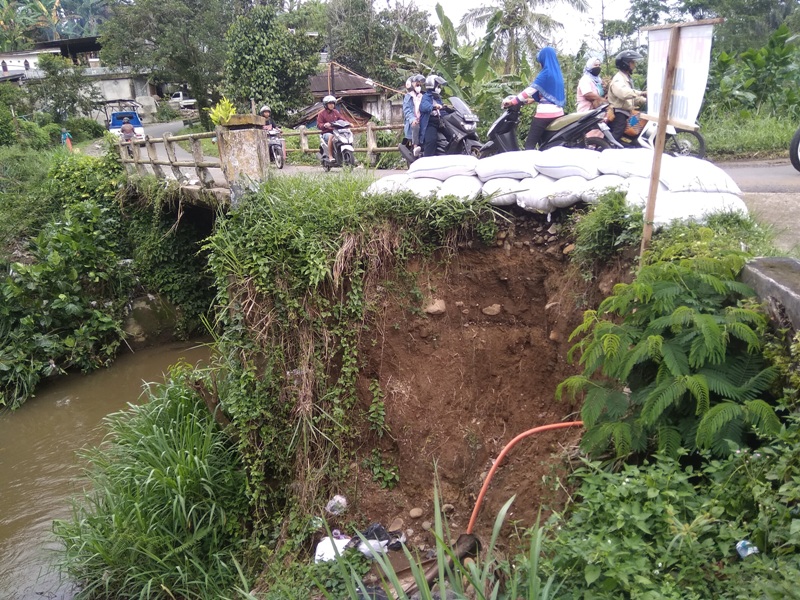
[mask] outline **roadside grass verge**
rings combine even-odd
[[[219,150],[217,144],[210,139],[200,139],[200,141],[204,156],[219,157]],[[207,133],[201,124],[196,124],[181,129],[174,135],[176,136],[200,133]],[[190,153],[192,152],[191,142],[187,141],[179,141],[178,144],[181,148]]]
[[[790,120],[743,111],[739,113],[715,114],[702,121],[701,132],[706,139],[708,156],[712,159],[758,159],[784,157],[788,156],[789,144],[798,124]]]

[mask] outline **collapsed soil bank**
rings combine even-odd
[[[376,320],[362,338],[362,354],[368,358],[358,390],[365,412],[371,403],[370,381],[378,380],[385,394],[386,420],[392,434],[380,440],[365,427],[357,444],[359,458],[367,457],[376,445],[399,467],[400,484],[393,491],[381,490],[366,469],[360,468],[351,500],[361,518],[388,524],[399,516],[414,533],[412,543],[426,545],[434,540],[420,528],[423,520],[433,521],[434,462],[440,479],[442,502],[454,505],[448,519],[455,534],[465,530],[482,481],[503,446],[519,433],[540,425],[579,418],[579,407],[554,398],[556,385],[579,369],[566,361],[571,331],[581,322],[584,309],[592,307],[629,271],[625,268],[611,268],[590,284],[569,263],[570,242],[542,217],[518,216],[498,237],[497,247],[476,249],[464,248],[444,264],[432,261],[410,265],[409,269],[423,298],[416,306],[429,307],[438,299],[441,315],[415,309],[407,296],[383,293]],[[540,509],[563,505],[563,491],[553,491],[542,477],[562,471],[563,454],[578,443],[580,430],[564,430],[540,434],[521,443],[494,477],[476,531],[487,538],[499,508],[514,494],[518,495],[509,519],[527,526],[535,522]],[[423,508],[423,515],[417,522],[407,516],[411,508]]]

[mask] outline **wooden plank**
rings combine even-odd
[[[166,132],[163,139],[169,163],[170,163],[173,175],[177,181],[183,181],[184,176],[177,163],[173,139],[170,133]]]
[[[680,23],[673,23],[649,26],[640,28],[640,31],[647,31],[668,29],[710,25],[723,23],[726,20],[723,18],[712,18],[708,19],[704,19],[695,21]]]
[[[201,166],[205,161],[202,159],[204,158],[200,139],[192,137],[192,153],[195,164],[195,171],[200,181],[205,187],[209,188],[214,186],[214,179],[213,177],[206,167]]]
[[[145,162],[141,155],[141,149],[139,144],[134,142],[129,142],[132,144],[133,154],[134,154],[133,158],[136,170],[138,174],[143,177],[148,175],[149,173],[145,165],[146,160]]]
[[[164,179],[165,175],[160,163],[163,161],[159,161],[156,150],[152,141],[146,136],[145,141],[148,156],[155,176],[160,179]],[[169,164],[167,160],[167,164]]]
[[[667,120],[671,102],[679,49],[681,29],[680,27],[674,27],[670,34],[669,46],[660,107],[658,125],[654,149],[654,155],[647,203],[645,210],[644,223],[640,253],[640,258],[645,253],[652,236],[654,215],[666,134]]]

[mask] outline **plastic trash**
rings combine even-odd
[[[347,509],[348,504],[346,498],[340,495],[335,495],[326,505],[325,510],[330,514],[338,516],[344,513]]]
[[[736,543],[736,548],[737,552],[742,559],[746,558],[747,556],[760,553],[758,547],[753,544],[747,540],[742,540]]]
[[[346,546],[350,542],[350,538],[345,537],[337,538],[326,536],[320,540],[315,549],[314,562],[317,563],[335,560],[337,556],[343,554]]]

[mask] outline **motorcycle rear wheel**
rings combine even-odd
[[[355,167],[356,163],[353,152],[349,150],[342,150],[342,160],[343,166],[348,167]]]
[[[606,139],[598,137],[584,137],[583,143],[583,147],[589,149],[598,151],[602,151],[611,148],[611,145]]]
[[[481,143],[477,142],[471,140],[469,141],[465,141],[464,154],[468,155],[473,156],[479,159],[481,158]]]
[[[698,132],[679,129],[676,129],[676,134],[667,136],[665,147],[665,151],[674,156],[690,156],[698,158],[705,158],[705,141],[702,135]]]
[[[798,171],[800,171],[800,128],[795,133],[791,141],[790,146],[789,154],[791,163],[794,168]]]

